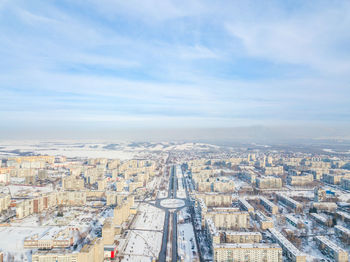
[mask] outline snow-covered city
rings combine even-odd
[[[37,144],[17,146],[15,150],[4,143],[1,149],[0,188],[1,219],[0,234],[0,258],[4,261],[73,261],[242,261],[334,261],[343,262],[348,261],[350,229],[350,156],[347,152],[309,147],[310,153],[289,148],[253,145],[245,146],[222,146],[199,143],[156,143],[147,145],[125,144],[116,149],[105,144],[71,144],[66,147],[79,152],[77,157],[64,156],[62,149],[51,155],[43,154],[39,150],[45,147],[54,147],[54,143]],[[104,157],[91,158],[92,148],[103,152]],[[106,157],[113,150],[121,151],[121,158]],[[125,151],[130,157],[126,158]]]
[[[350,0],[27,0],[0,0],[0,262],[313,262],[349,262],[350,244]]]

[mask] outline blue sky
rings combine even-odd
[[[23,128],[31,126],[91,126],[136,128],[180,127],[224,127],[258,125],[299,125],[310,124],[330,126],[348,124],[350,119],[350,1],[297,1],[249,1],[127,0],[66,0],[54,1],[0,0],[0,116],[3,128]]]

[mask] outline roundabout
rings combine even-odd
[[[165,199],[160,202],[160,205],[165,208],[175,209],[180,208],[185,206],[185,202],[183,200],[179,199]]]

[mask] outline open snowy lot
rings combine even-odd
[[[132,226],[132,229],[150,230],[158,230],[163,231],[165,213],[164,211],[155,207],[151,205],[145,204],[141,204],[139,208],[139,212]]]
[[[181,219],[183,223],[179,223],[177,226],[178,234],[178,253],[182,260],[183,261],[187,262],[194,261],[199,261],[198,253],[198,249],[196,244],[194,232],[192,224],[189,219],[185,219],[190,217],[190,216],[186,211],[186,207],[179,212],[179,222]]]
[[[162,232],[153,231],[133,230],[129,232],[128,241],[123,251],[124,259],[121,261],[149,261],[153,258],[157,258],[159,254],[161,246],[162,238]]]
[[[8,261],[7,260],[8,255],[14,255],[14,261],[31,261],[30,250],[25,250],[23,247],[23,242],[26,237],[36,234],[42,234],[47,231],[48,231],[50,227],[24,226],[19,227],[0,227],[0,249],[5,255],[4,261]]]
[[[158,257],[161,247],[163,232],[165,213],[164,211],[146,203],[142,203],[139,207],[139,211],[136,217],[126,238],[125,244],[121,252],[121,256],[123,257],[122,261],[130,261],[137,262],[150,261],[154,258]]]

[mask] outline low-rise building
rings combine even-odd
[[[215,225],[218,229],[232,229],[247,228],[249,225],[249,213],[247,212],[240,212],[234,211],[236,212],[208,212],[204,215],[204,219],[211,218]]]
[[[11,200],[11,196],[8,194],[1,194],[0,192],[0,213],[4,211],[8,210],[9,206],[10,208]]]
[[[311,174],[308,174],[304,175],[298,175],[288,176],[288,178],[287,180],[290,185],[295,186],[303,186],[311,184],[314,180],[314,176]]]
[[[319,211],[319,210],[321,211],[334,212],[337,208],[338,207],[336,203],[332,202],[315,202],[311,205],[315,208]]]
[[[340,238],[340,240],[348,244],[349,244],[350,240],[350,231],[349,229],[344,227],[340,225],[338,225],[334,226],[334,227],[336,235]]]
[[[24,248],[37,249],[44,249],[63,248],[67,248],[73,245],[74,244],[73,231],[73,230],[69,228],[59,229],[61,228],[56,228],[54,227],[40,236],[36,235],[28,237],[24,240]]]
[[[262,196],[258,199],[260,199],[260,204],[264,206],[266,210],[272,214],[277,214],[278,212],[278,206],[273,203],[264,197]]]
[[[310,213],[310,217],[314,219],[317,222],[323,225],[328,226],[330,222],[329,219],[319,214],[315,213]]]
[[[306,262],[306,255],[294,246],[288,239],[283,236],[280,232],[273,228],[270,228],[269,230],[275,240],[282,248],[286,255],[291,261],[296,262]]]
[[[226,230],[224,231],[219,231],[222,241],[220,242],[229,243],[257,243],[261,242],[262,238],[262,236],[260,232],[242,232]]]
[[[333,259],[337,262],[348,262],[348,253],[324,236],[316,236],[315,239],[315,241],[319,248],[322,253],[328,256]]]
[[[296,201],[288,196],[282,193],[276,193],[277,199],[281,202],[288,206],[296,211],[301,211],[303,207],[303,205],[297,201]]]
[[[260,189],[268,189],[281,188],[282,186],[282,182],[281,178],[277,177],[269,176],[262,176],[256,178],[256,186]]]
[[[238,244],[230,243],[223,244],[213,244],[213,248],[214,260],[215,262],[238,261],[243,261],[252,262],[256,261],[277,262],[282,262],[282,249],[277,244],[273,244],[253,243],[255,244],[247,243],[242,243]]]
[[[275,227],[274,226],[274,223],[272,218],[265,216],[262,212],[258,211],[257,211],[255,215],[256,219],[259,223],[261,229],[264,230]]]
[[[252,214],[254,213],[254,207],[252,205],[251,206],[247,200],[243,198],[239,198],[238,201],[238,203],[241,209],[245,211],[247,211]]]

